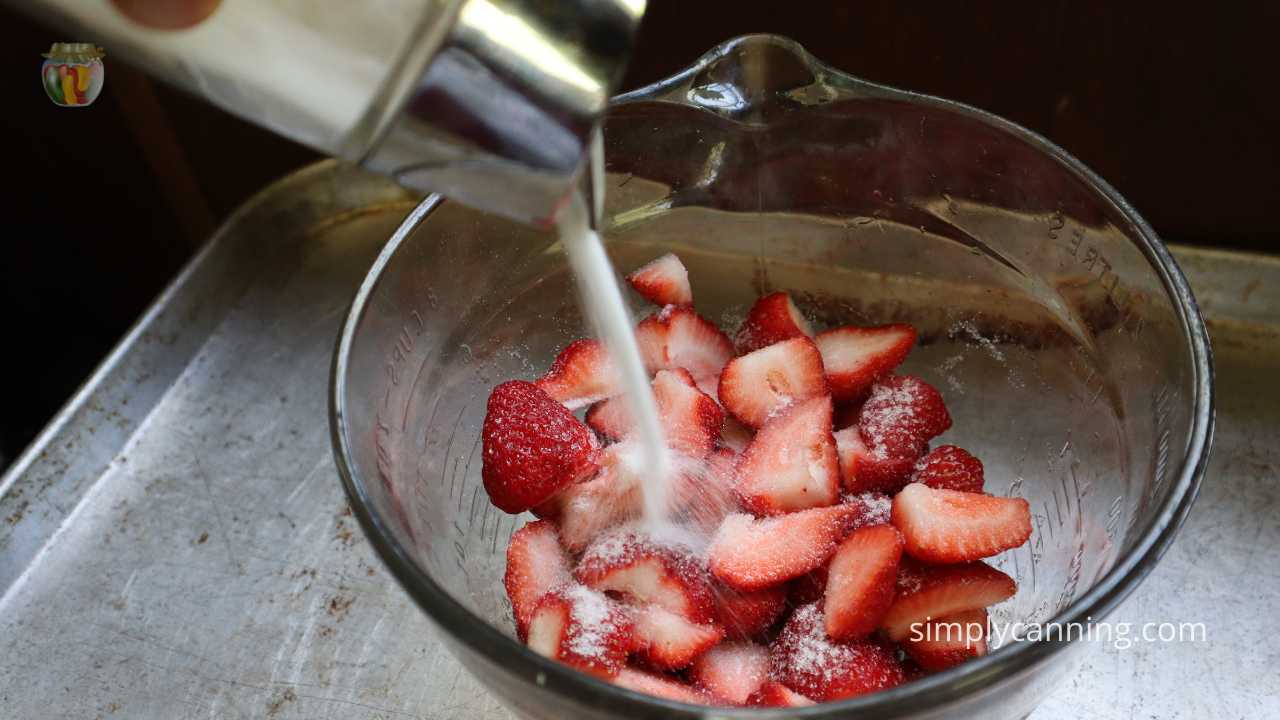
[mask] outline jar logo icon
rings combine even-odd
[[[43,54],[44,60],[41,69],[42,83],[46,93],[54,104],[65,107],[83,107],[92,104],[101,92],[105,80],[104,53],[102,49],[90,43],[54,43],[48,53]]]

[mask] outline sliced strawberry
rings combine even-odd
[[[624,398],[620,396],[616,396],[593,404],[587,411],[584,418],[585,423],[605,439],[614,441],[623,439],[633,431],[634,424]]]
[[[882,493],[872,492],[865,492],[854,495],[850,494],[842,497],[841,502],[857,510],[855,517],[851,524],[851,529],[855,529],[868,526],[889,524],[891,520],[892,498]]]
[[[718,438],[724,419],[724,413],[716,401],[685,381],[689,379],[689,373],[683,370],[673,371],[658,371],[653,381],[653,388],[668,446],[677,452],[700,459],[709,452]]]
[[[828,568],[825,564],[812,571],[795,579],[788,584],[788,602],[793,606],[803,605],[821,600],[825,594],[828,577]]]
[[[709,575],[703,562],[687,548],[673,543],[660,543],[636,530],[621,528],[600,536],[585,551],[575,570],[575,576],[582,583],[597,590],[619,592],[640,603],[653,603],[696,623],[707,623],[715,617],[715,603]]]
[[[809,323],[795,305],[787,292],[776,292],[759,298],[750,310],[735,338],[735,344],[739,354],[746,354],[782,341],[797,337],[813,337],[814,333]]]
[[[609,528],[639,517],[643,508],[640,473],[635,466],[638,449],[631,441],[611,445],[601,453],[601,472],[590,481],[569,486],[545,503],[535,508],[537,515],[551,519],[558,524],[562,543],[570,552],[581,552],[595,537]]]
[[[950,428],[952,422],[940,393],[926,382],[913,376],[893,376],[875,383],[868,398],[861,408],[858,423],[864,440],[876,457],[897,456],[914,447],[917,458],[922,453],[921,449],[929,440]]]
[[[944,445],[936,448],[920,459],[914,467],[911,481],[921,483],[933,488],[975,493],[982,493],[984,488],[984,469],[980,460],[963,449],[953,445]]]
[[[768,679],[770,661],[769,650],[764,646],[749,642],[726,642],[713,647],[698,658],[690,668],[690,677],[701,687],[714,696],[732,705],[744,705],[749,697],[760,689]]]
[[[672,701],[696,705],[712,705],[716,702],[704,692],[668,676],[659,675],[630,667],[622,669],[611,681],[616,685],[632,691]]]
[[[656,668],[664,670],[678,670],[686,667],[724,638],[724,631],[717,625],[691,622],[680,615],[657,605],[647,605],[635,610],[635,637],[645,660]]]
[[[902,533],[906,541],[906,552],[917,559],[933,563],[962,563],[992,556],[1025,543],[1032,533],[1029,505],[1025,499],[997,497],[974,493],[934,489],[919,483],[912,483],[898,493],[893,502],[892,522]]]
[[[721,444],[740,454],[747,446],[754,436],[754,430],[744,425],[731,416],[727,416],[721,430]]]
[[[621,393],[622,389],[620,375],[613,364],[603,343],[594,339],[579,339],[566,346],[555,359],[545,375],[534,383],[550,396],[570,409],[575,409]]]
[[[746,701],[748,706],[764,707],[804,707],[816,705],[816,702],[792,690],[781,683],[770,681],[766,683]]]
[[[902,646],[909,656],[925,670],[938,672],[987,653],[988,617],[985,609],[976,609],[933,620],[909,634],[902,642]]]
[[[801,401],[781,411],[767,421],[744,452],[737,469],[737,490],[745,508],[758,515],[777,515],[792,511],[831,505],[838,499],[840,488],[840,476],[835,442],[831,430],[831,398],[825,395]]]
[[[725,366],[720,379],[718,396],[725,409],[744,424],[754,428],[760,428],[772,414],[789,405],[811,398],[827,394],[827,385],[820,354],[814,342],[804,336],[771,345],[733,359]]]
[[[785,587],[781,585],[754,591],[739,591],[719,583],[715,588],[715,594],[719,624],[725,629],[727,638],[744,639],[761,634],[776,622],[785,608],[788,596]]]
[[[828,566],[828,577],[823,604],[826,632],[832,639],[841,641],[860,639],[876,630],[893,601],[896,587],[897,572],[903,549],[903,539],[899,532],[890,525],[876,525],[856,530],[839,545]]]
[[[490,396],[483,426],[483,483],[493,505],[513,515],[525,511],[546,500],[562,488],[589,477],[598,470],[599,444],[594,434],[562,405],[531,383],[511,380],[495,387]]]
[[[818,701],[829,701],[862,695],[893,687],[905,681],[901,665],[893,655],[878,645],[861,642],[850,643],[833,641],[825,634],[823,613],[815,602],[796,609],[771,648],[771,676],[790,688]]]
[[[834,551],[836,544],[843,536],[857,511],[847,506],[837,506],[811,509],[780,516],[758,519],[746,514],[734,514],[727,516],[713,537],[707,551],[710,570],[719,580],[739,590],[756,590],[778,584],[807,573],[824,564]]]
[[[538,601],[549,591],[572,580],[569,558],[560,544],[556,527],[548,521],[538,520],[526,524],[512,535],[507,550],[507,560],[504,578],[504,585],[512,606],[517,628],[518,635],[522,640],[526,637],[528,625]]]
[[[658,306],[675,305],[691,305],[693,301],[687,270],[679,258],[673,253],[668,253],[642,266],[626,276],[627,282],[642,296]]]
[[[547,593],[536,605],[529,624],[527,643],[532,650],[544,656],[604,677],[613,677],[625,664],[627,655],[632,647],[633,620],[627,610],[601,593],[573,583]]]
[[[732,343],[718,327],[688,307],[668,305],[658,312],[641,321],[636,329],[636,337],[645,365],[651,370],[683,368],[689,371],[697,383],[702,383],[720,374],[725,365],[734,355]]]
[[[863,397],[876,381],[887,375],[905,359],[915,344],[917,336],[915,328],[905,323],[871,327],[841,327],[818,334],[814,339],[821,352],[832,394],[837,402],[851,401]]]
[[[851,493],[880,492],[896,492],[908,482],[911,471],[922,449],[914,444],[884,452],[883,456],[873,453],[864,440],[860,429],[855,425],[836,432],[832,435],[836,441],[838,460],[845,489]]]
[[[882,629],[891,640],[900,641],[910,636],[915,625],[967,611],[983,609],[1008,599],[1016,592],[1016,584],[1009,576],[982,562],[976,562],[959,565],[928,565],[903,559],[900,566],[895,599],[882,622]]]

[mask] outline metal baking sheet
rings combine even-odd
[[[342,165],[325,161],[275,184],[241,210],[165,292],[0,484],[0,716],[18,718],[504,719],[510,717],[441,647],[435,632],[383,569],[350,516],[329,454],[325,390],[333,342],[343,312],[372,257],[414,203],[401,189]],[[1211,321],[1219,378],[1219,423],[1214,459],[1199,501],[1177,541],[1154,573],[1111,619],[1139,626],[1148,621],[1206,623],[1203,642],[1095,644],[1075,679],[1057,690],[1032,717],[1036,720],[1063,718],[1250,718],[1280,716],[1280,674],[1275,673],[1274,638],[1280,637],[1280,569],[1272,555],[1280,543],[1280,446],[1275,442],[1280,416],[1280,261],[1255,256],[1178,249],[1178,255]]]

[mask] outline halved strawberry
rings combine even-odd
[[[603,343],[594,339],[580,339],[571,343],[561,351],[545,374],[535,384],[550,396],[570,409],[575,409],[622,393],[621,378]]]
[[[882,647],[871,643],[833,641],[827,636],[822,612],[816,603],[797,608],[771,647],[771,676],[807,697],[820,701],[829,701],[862,695],[893,687],[904,682],[903,671],[897,659]]]
[[[635,609],[635,638],[645,660],[655,668],[666,670],[677,670],[687,667],[701,655],[721,641],[725,635],[723,629],[712,623],[703,624],[693,622],[660,606],[651,604]]]
[[[544,656],[604,677],[613,677],[625,664],[627,655],[633,646],[633,620],[626,609],[603,594],[577,584],[570,583],[548,593],[537,603],[529,623],[527,643],[532,650]]]
[[[839,545],[828,566],[828,575],[823,606],[827,634],[834,640],[853,640],[862,638],[876,630],[893,601],[896,587],[897,573],[903,549],[903,539],[899,532],[890,525],[875,525],[856,530]]]
[[[534,510],[539,516],[551,519],[559,525],[561,541],[569,551],[576,553],[584,549],[591,540],[609,528],[639,517],[643,508],[641,476],[637,467],[638,447],[630,441],[609,446],[601,454],[601,472],[590,481],[571,485]]]
[[[691,457],[700,458],[710,451],[719,436],[725,413],[714,400],[698,390],[692,377],[687,370],[679,368],[674,370],[661,370],[655,375],[652,386],[667,443],[673,450]],[[618,396],[592,406],[586,417],[587,424],[607,438],[621,439],[630,435],[634,427],[627,405],[627,398]]]
[[[920,459],[914,467],[911,481],[921,483],[933,488],[975,493],[982,493],[984,488],[984,469],[981,461],[963,449],[953,445],[944,445],[936,448]]]
[[[575,577],[584,584],[597,590],[621,593],[640,603],[653,603],[696,623],[706,623],[714,618],[715,604],[709,576],[703,562],[687,548],[673,543],[659,543],[647,535],[634,529],[620,528],[600,536],[585,551],[575,570]]]
[[[777,343],[738,357],[728,362],[721,374],[718,395],[721,403],[734,417],[752,428],[760,428],[772,414],[791,404],[827,394],[827,385],[820,354],[814,342],[805,336]]]
[[[797,337],[813,337],[814,333],[809,323],[795,305],[787,292],[775,292],[758,299],[752,307],[735,337],[735,344],[739,354],[746,354],[775,343]]]
[[[759,635],[775,623],[785,609],[788,596],[785,587],[781,585],[754,591],[741,591],[718,583],[714,588],[717,605],[717,615],[719,623],[725,630],[728,638],[743,639]]]
[[[893,454],[907,447],[923,447],[929,440],[950,428],[952,422],[941,395],[935,388],[917,377],[904,375],[885,378],[872,386],[870,395],[860,410],[859,423],[863,438],[874,454],[881,457],[886,453]]]
[[[901,646],[923,669],[935,672],[941,671],[987,653],[988,616],[986,609],[975,609],[936,619],[915,630],[902,641]]]
[[[531,383],[520,381],[510,381],[496,386],[490,395],[483,427],[483,484],[493,504],[505,512],[517,514],[543,502],[563,488],[590,476],[598,470],[599,444],[594,434],[562,405]]]
[[[819,333],[814,339],[820,350],[833,397],[838,402],[852,401],[865,395],[874,382],[887,375],[905,359],[915,344],[917,336],[915,328],[906,324],[893,324],[873,327],[846,326]]]
[[[627,282],[642,296],[658,306],[675,305],[691,305],[693,301],[692,293],[687,270],[679,258],[673,253],[667,253],[642,266],[626,276]]]
[[[696,705],[712,705],[716,702],[704,692],[668,676],[660,675],[628,667],[622,669],[611,681],[616,685],[632,691],[657,697],[662,699]]]
[[[900,641],[911,636],[914,626],[962,612],[983,609],[1008,599],[1016,593],[1016,583],[1009,576],[982,562],[976,562],[959,565],[928,565],[904,559],[900,565],[895,598],[881,624],[886,635],[892,640]]]
[[[734,705],[744,705],[749,697],[760,689],[768,679],[770,661],[768,648],[749,642],[724,642],[708,650],[695,661],[690,670],[690,677],[701,687],[714,696]]]
[[[816,702],[775,681],[768,681],[762,687],[747,700],[746,705],[760,707],[803,707],[816,705]]]
[[[737,490],[745,508],[757,515],[777,515],[792,511],[831,505],[838,499],[840,487],[840,476],[835,442],[831,430],[832,403],[830,397],[823,395],[798,402],[780,411],[766,422],[745,450],[737,468]]]
[[[922,449],[913,444],[890,451],[886,450],[882,456],[873,453],[864,440],[861,430],[855,425],[838,431],[833,434],[836,443],[838,460],[845,489],[851,493],[880,492],[896,492],[909,481],[910,473]]]
[[[1025,499],[998,497],[974,493],[935,489],[919,483],[911,483],[895,496],[891,521],[902,533],[906,542],[906,552],[917,559],[933,563],[961,563],[992,556],[1025,543],[1032,532],[1029,505]]]
[[[535,608],[539,600],[549,591],[572,580],[569,558],[560,544],[556,527],[548,521],[538,520],[526,524],[512,535],[507,549],[504,585],[512,606],[519,638],[524,639]]]
[[[708,532],[715,529],[727,514],[741,510],[735,491],[735,470],[739,457],[729,448],[721,447],[710,452],[702,462],[694,462],[686,458],[676,458],[677,466],[671,509],[671,519],[696,526]]]
[[[688,370],[697,382],[702,383],[718,375],[734,354],[732,343],[718,327],[688,307],[668,305],[657,313],[642,320],[636,328],[636,338],[643,360],[650,371],[680,368]]]
[[[778,584],[807,573],[824,564],[832,554],[857,511],[843,504],[830,507],[810,509],[780,516],[758,519],[746,514],[734,514],[727,516],[713,537],[707,550],[709,567],[713,575],[726,584],[740,590],[756,590]]]

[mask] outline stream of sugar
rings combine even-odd
[[[603,191],[603,156],[597,139],[588,170],[593,187],[592,208],[581,193],[575,193],[559,218],[557,229],[577,282],[581,303],[596,334],[605,344],[625,390],[625,399],[637,429],[636,438],[640,442],[636,469],[646,478],[642,484],[645,523],[655,529],[667,524],[672,467],[650,382],[635,339],[632,320],[614,270],[597,231],[592,229],[589,212],[599,217]]]

